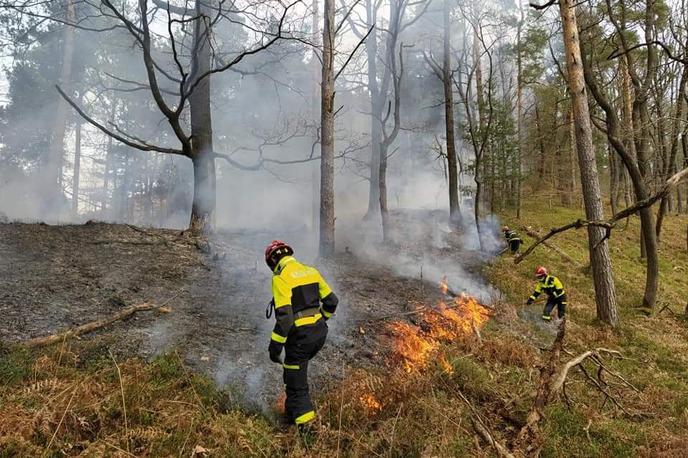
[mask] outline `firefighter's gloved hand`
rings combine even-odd
[[[533,303],[535,301],[531,298],[530,298],[526,301],[526,305],[529,305]]]
[[[281,354],[283,348],[283,344],[278,343],[274,341],[271,341],[268,348],[270,360],[276,363],[282,364]]]

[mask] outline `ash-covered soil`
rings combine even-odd
[[[266,350],[274,319],[265,319],[265,307],[270,298],[270,273],[262,261],[263,246],[276,235],[252,231],[217,234],[211,241],[210,248],[178,231],[136,228],[132,226],[96,223],[74,226],[11,223],[0,225],[0,340],[13,343],[52,333],[110,315],[125,306],[149,301],[172,308],[170,313],[143,312],[82,338],[106,353],[109,347],[118,356],[138,355],[149,358],[166,351],[176,351],[192,367],[210,375],[221,385],[234,385],[247,404],[264,409],[282,388],[280,367],[269,362]],[[429,238],[372,253],[364,246],[348,242],[346,250],[327,262],[315,260],[306,230],[278,234],[293,243],[298,258],[319,268],[342,300],[336,317],[330,321],[329,343],[312,364],[315,388],[341,377],[347,367],[383,364],[385,351],[384,320],[398,317],[420,303],[436,303],[440,298],[435,278],[442,269],[447,269],[451,285],[453,265],[459,289],[487,289],[475,275],[484,259],[478,255],[453,248],[431,248]]]

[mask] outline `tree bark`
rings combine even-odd
[[[460,225],[461,219],[458,186],[458,175],[455,136],[453,92],[452,83],[451,53],[450,44],[451,39],[450,18],[450,0],[444,0],[443,5],[443,23],[444,27],[443,42],[443,67],[442,69],[443,79],[446,142],[447,156],[449,203],[450,209],[449,215],[450,227],[457,230]]]
[[[82,124],[78,120],[75,125],[75,151],[72,186],[72,212],[73,216],[78,217],[79,207],[80,172],[81,170],[81,144],[82,130],[81,132]]]
[[[684,64],[676,99],[676,103],[671,126],[671,144],[669,154],[663,170],[663,180],[668,179],[675,171],[677,152],[678,154],[678,145],[680,137],[679,133],[680,125],[683,120],[684,96],[686,85],[688,81],[688,65]],[[668,209],[668,202],[669,196],[666,196],[661,202],[656,221],[656,233],[657,241],[659,244],[662,226],[665,215]],[[662,104],[659,102],[658,107]]]
[[[213,227],[213,221],[216,203],[216,186],[215,163],[213,152],[212,118],[210,102],[211,76],[208,76],[199,81],[189,99],[191,127],[191,157],[194,175],[194,189],[190,222],[191,233],[202,234],[210,232]],[[193,57],[193,66],[192,73],[196,75],[204,75],[211,69],[210,23],[212,15],[212,6],[203,1],[196,1],[196,12],[197,18],[194,22],[194,47],[196,51]]]
[[[320,220],[319,251],[321,257],[330,257],[335,251],[335,207],[334,182],[334,49],[335,8],[332,0],[324,0],[324,16],[321,89],[321,175],[320,198]]]
[[[541,119],[540,113],[537,101],[535,101],[535,123],[537,131],[538,141],[539,150],[540,156],[537,166],[537,175],[538,179],[535,188],[537,190],[541,189],[542,185],[544,181],[545,167],[546,151],[544,141],[544,133],[542,128]]]
[[[637,93],[645,91],[639,82],[634,82],[637,77],[629,54],[625,53],[626,62],[625,67],[628,74],[626,78],[632,80],[635,98],[632,103],[631,126],[627,126],[630,94],[630,88],[623,88],[625,118],[623,124],[619,119],[617,112],[609,101],[604,96],[593,76],[591,64],[588,60],[584,64],[585,79],[591,93],[606,115],[606,128],[607,137],[618,154],[628,172],[635,196],[637,201],[642,201],[648,198],[650,194],[645,179],[647,171],[646,150],[648,141],[644,134],[639,131],[644,123],[649,121],[645,115],[647,99]],[[651,208],[647,207],[639,211],[641,223],[641,254],[645,254],[647,258],[646,282],[643,303],[643,307],[654,307],[658,291],[659,265],[658,250],[655,231],[654,218]],[[621,132],[627,132],[629,128],[633,135],[633,139],[624,141],[626,137]],[[650,66],[655,65],[650,62]]]
[[[599,180],[593,145],[591,123],[582,64],[575,4],[573,0],[560,0],[559,4],[566,55],[569,91],[571,99],[575,127],[576,147],[578,155],[586,217],[590,220],[602,221],[604,217]],[[608,245],[603,228],[588,226],[590,258],[593,274],[598,319],[602,322],[616,327],[619,321],[616,303],[616,296]]]
[[[390,240],[389,216],[387,198],[387,183],[386,178],[388,157],[388,147],[384,143],[380,145],[380,154],[379,175],[378,179],[379,185],[379,207],[382,225],[383,242],[389,242]]]
[[[479,46],[479,37],[477,27],[474,32],[472,48],[473,58],[475,69],[475,75],[476,93],[478,116],[478,137],[486,140],[481,155],[481,159],[483,166],[481,183],[485,183],[486,178],[490,176],[489,172],[494,161],[489,149],[489,139],[487,139],[486,124],[485,120],[486,112],[483,85],[481,58]],[[493,205],[494,191],[493,186],[484,191],[487,192],[491,190],[489,197],[492,211],[494,211]],[[479,237],[481,233],[478,220],[479,209],[475,211],[477,228]],[[482,203],[476,198],[476,208]],[[491,185],[494,186],[494,179],[491,179]]]
[[[382,140],[382,135],[380,123],[383,115],[384,105],[384,98],[381,94],[378,84],[377,56],[378,50],[377,29],[373,29],[365,43],[366,49],[368,88],[370,93],[371,113],[370,120],[371,142],[371,154],[369,166],[369,195],[368,208],[364,218],[368,220],[377,217],[380,213],[380,181],[379,183],[381,153],[380,149]],[[377,10],[374,0],[366,0],[367,20],[366,28],[376,26]]]
[[[55,114],[52,129],[49,149],[44,171],[48,195],[45,196],[45,210],[48,215],[55,216],[55,212],[61,209],[55,204],[60,202],[63,195],[62,182],[62,169],[64,157],[64,142],[67,123],[68,104],[62,97],[58,95]],[[60,87],[67,87],[71,84],[73,61],[75,28],[64,24],[62,54],[59,81]],[[66,4],[67,12],[67,22],[72,23],[76,22],[76,17],[74,0],[67,0]]]
[[[321,70],[315,49],[319,49],[320,41],[321,40],[319,22],[320,18],[319,13],[319,0],[312,0],[312,18],[311,16],[312,27],[311,31],[313,47],[313,55],[311,61],[311,72],[312,76],[311,87],[311,114],[313,126],[317,126],[320,113],[320,76]],[[311,165],[312,207],[311,206],[312,218],[311,229],[314,234],[317,229],[319,218],[320,193],[319,168],[320,164],[314,160]],[[313,142],[320,142],[320,137],[319,129],[315,129]]]
[[[524,146],[523,133],[523,93],[522,44],[522,31],[525,20],[525,17],[522,2],[518,1],[519,13],[519,20],[517,30],[517,137],[518,141],[517,152],[515,160],[516,163],[514,168],[516,172],[516,217],[520,220],[521,214],[522,168],[522,159]]]

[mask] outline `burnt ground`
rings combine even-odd
[[[93,223],[76,226],[56,226],[12,223],[0,225],[0,341],[11,343],[49,334],[112,314],[125,306],[149,301],[167,305],[173,310],[166,314],[144,312],[84,337],[83,341],[105,352],[110,349],[120,357],[135,355],[150,358],[165,351],[177,351],[189,366],[211,376],[218,384],[234,386],[248,405],[264,409],[281,389],[281,370],[268,360],[266,351],[273,320],[265,320],[264,309],[270,298],[270,273],[262,262],[262,249],[272,235],[258,232],[225,233],[215,236],[209,254],[205,246],[175,230],[142,229],[124,225]],[[422,264],[461,265],[470,273],[460,270],[461,284],[480,285],[474,278],[484,260],[477,255],[450,247],[438,248],[409,243],[365,257],[356,249],[348,249],[324,264],[309,256],[304,230],[291,233],[298,258],[318,266],[342,300],[337,315],[330,322],[330,341],[313,365],[315,387],[342,376],[346,367],[383,364],[384,358],[384,320],[398,316],[418,303],[435,303],[440,297],[433,268],[427,267],[421,281]]]

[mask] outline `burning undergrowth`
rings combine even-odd
[[[454,294],[447,286],[446,277],[439,283],[444,299],[431,307],[420,303],[409,315],[412,321],[393,321],[385,325],[386,344],[391,349],[387,355],[388,369],[385,374],[377,374],[361,369],[354,370],[346,377],[347,381],[334,398],[329,397],[325,407],[331,410],[332,418],[338,422],[387,421],[391,410],[400,412],[412,391],[420,390],[429,379],[424,373],[437,369],[448,378],[454,375],[455,363],[446,351],[458,342],[462,348],[470,344],[469,340],[481,340],[480,332],[492,315],[491,310],[473,297],[462,294]]]
[[[451,366],[447,363],[446,358],[441,352],[441,344],[463,339],[467,336],[473,335],[480,339],[480,331],[490,318],[491,314],[490,310],[475,298],[464,294],[454,294],[449,288],[445,277],[440,283],[440,289],[445,297],[451,297],[451,301],[441,300],[434,308],[423,304],[416,305],[416,310],[412,315],[414,323],[396,321],[387,325],[389,333],[392,338],[392,359],[400,362],[405,372],[409,373],[426,368],[429,363],[434,361],[445,368],[447,372],[451,372]]]

